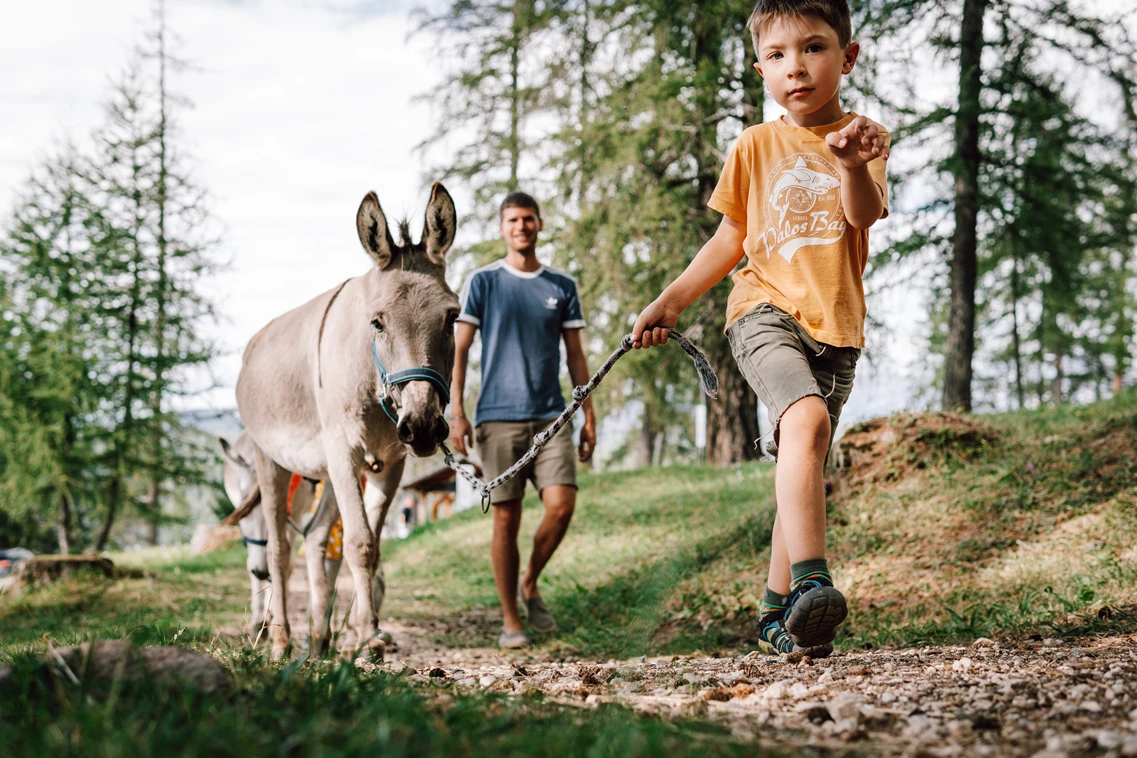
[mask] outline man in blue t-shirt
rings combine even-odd
[[[474,437],[487,481],[497,477],[525,454],[534,437],[567,407],[560,390],[561,341],[563,337],[569,374],[575,386],[586,384],[590,375],[582,343],[583,316],[575,280],[568,274],[539,264],[535,252],[542,222],[537,201],[517,191],[505,197],[500,210],[500,229],[508,251],[504,259],[474,271],[466,280],[461,297],[462,307],[457,326],[449,436],[457,452],[465,454],[468,440]],[[538,592],[537,579],[566,533],[575,507],[576,487],[575,458],[571,434],[563,429],[524,470],[492,492],[493,517],[492,567],[504,614],[504,630],[498,645],[509,648],[528,645],[517,604],[522,606],[534,631],[552,632],[557,624]],[[535,536],[528,567],[520,578],[518,541],[522,498],[527,478],[538,488],[545,512]],[[482,382],[475,415],[475,433],[464,412],[463,397],[469,349],[479,328],[482,334]],[[582,463],[590,460],[595,442],[595,419],[590,399],[583,402],[584,424],[580,435],[579,458]]]

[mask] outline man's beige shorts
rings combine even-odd
[[[494,504],[522,498],[526,480],[532,481],[540,493],[548,486],[561,485],[576,487],[576,453],[573,443],[571,426],[565,426],[540,452],[538,456],[512,478],[493,490],[490,503]],[[475,440],[478,453],[482,461],[485,481],[490,481],[500,475],[522,457],[533,444],[533,437],[548,427],[554,419],[537,421],[509,422],[486,422],[478,425],[475,431]]]
[[[861,352],[858,348],[832,346],[817,341],[790,315],[769,304],[760,304],[729,326],[726,332],[735,358],[743,375],[764,404],[775,427],[774,439],[765,450],[776,457],[779,426],[782,415],[792,405],[805,396],[819,396],[826,402],[832,430],[836,431],[842,410],[852,390],[856,364]]]

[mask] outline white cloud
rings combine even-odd
[[[171,86],[195,102],[195,109],[181,113],[180,124],[193,156],[199,182],[211,192],[213,212],[226,226],[224,253],[234,265],[216,280],[214,296],[223,317],[221,344],[230,353],[217,364],[218,378],[228,386],[196,402],[230,405],[242,347],[269,319],[366,270],[368,261],[355,236],[354,213],[365,192],[375,190],[389,216],[420,216],[427,198],[421,163],[413,148],[430,131],[429,108],[411,103],[412,97],[428,90],[437,74],[427,37],[407,38],[411,27],[403,2],[222,2],[201,0],[169,4],[169,23],[181,41],[179,55],[199,68],[175,75]],[[0,78],[0,212],[6,213],[27,173],[65,136],[82,138],[99,122],[110,79],[125,66],[150,25],[151,3],[147,0],[92,3],[75,0],[40,0],[36,3],[6,4],[0,12],[0,69],[17,75]]]

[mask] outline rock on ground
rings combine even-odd
[[[55,649],[48,656],[48,664],[54,664],[65,677],[81,680],[110,681],[115,679],[134,680],[146,676],[181,682],[205,691],[226,690],[232,683],[227,671],[212,657],[177,647],[136,647],[128,642],[113,640],[106,640]]]

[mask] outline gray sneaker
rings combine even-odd
[[[530,642],[525,633],[521,631],[515,632],[503,632],[499,639],[499,647],[509,649],[514,649],[523,648],[529,646]]]
[[[555,620],[544,601],[541,597],[526,598],[522,588],[522,578],[518,580],[518,600],[523,614],[527,617],[530,624],[535,631],[546,633],[555,631],[557,627]]]

